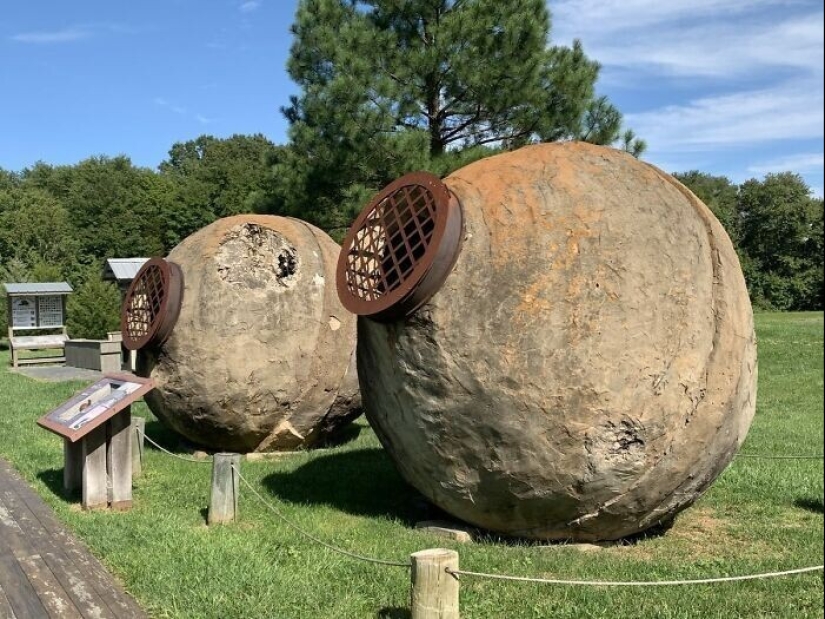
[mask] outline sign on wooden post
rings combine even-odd
[[[39,425],[64,438],[64,487],[68,492],[81,487],[83,509],[111,508],[116,509],[130,509],[132,502],[132,441],[131,404],[153,388],[153,380],[126,374],[111,374],[90,386],[38,420]]]

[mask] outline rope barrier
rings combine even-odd
[[[789,340],[791,341],[783,340],[765,339],[761,339],[756,343],[783,344],[789,344],[800,345],[804,344],[815,345],[823,345],[824,342],[821,340]]]
[[[823,459],[823,454],[815,455],[817,454],[805,455],[769,455],[745,453],[740,453],[735,456],[738,457],[745,458],[762,459],[785,460],[808,460]]]
[[[823,571],[823,565],[776,572],[738,576],[684,580],[656,581],[601,581],[571,580],[536,578],[485,573],[445,568],[446,572],[454,576],[467,576],[499,580],[559,585],[584,586],[633,587],[669,586],[709,584],[755,580],[795,575],[819,571]]]
[[[411,568],[410,562],[401,562],[384,560],[357,554],[334,546],[312,535],[293,523],[284,516],[251,485],[243,476],[238,468],[233,465],[232,467],[238,477],[253,494],[280,519],[291,528],[312,541],[332,551],[345,556],[359,560],[371,563],[396,567]]]
[[[211,458],[207,459],[199,459],[191,457],[179,455],[172,452],[168,450],[150,438],[143,432],[143,438],[153,445],[161,451],[171,456],[181,460],[189,462],[204,463],[210,463],[212,462]]]

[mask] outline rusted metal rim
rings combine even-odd
[[[123,303],[121,314],[121,329],[124,346],[131,351],[153,346],[160,346],[170,335],[179,317],[183,294],[183,273],[178,265],[157,256],[147,261],[132,281]]]
[[[336,274],[338,295],[345,308],[358,315],[385,322],[402,318],[414,313],[440,289],[458,257],[462,240],[463,214],[459,201],[437,176],[424,172],[418,172],[403,176],[383,189],[360,214],[347,233],[339,257]]]

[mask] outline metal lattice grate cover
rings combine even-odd
[[[394,320],[413,313],[439,289],[454,263],[459,251],[463,221],[459,203],[440,179],[432,174],[420,172],[404,176],[382,190],[362,212],[349,230],[338,261],[337,278],[338,293],[343,305],[353,313],[377,320]]]
[[[121,315],[121,328],[124,346],[128,349],[133,350],[162,344],[170,335],[179,315],[183,291],[183,277],[179,266],[162,258],[152,258],[146,262],[137,274],[129,288],[123,303]]]

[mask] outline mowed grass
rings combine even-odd
[[[153,617],[263,617],[286,618],[408,617],[410,587],[407,569],[365,563],[335,554],[294,533],[242,485],[239,523],[208,528],[205,523],[211,472],[210,464],[179,461],[149,447],[144,475],[135,482],[135,508],[126,513],[82,513],[76,497],[63,497],[61,439],[35,426],[35,420],[85,385],[40,383],[8,371],[8,352],[0,352],[0,451],[121,580]],[[490,539],[467,545],[454,544],[413,529],[414,522],[429,515],[418,494],[403,483],[367,425],[361,420],[347,443],[333,449],[262,462],[242,462],[243,476],[290,520],[332,544],[362,554],[404,562],[413,551],[443,546],[459,549],[462,569],[551,578],[602,580],[686,579],[765,572],[816,565],[823,563],[823,460],[736,459],[698,504],[682,514],[667,533],[607,547],[585,549],[568,545],[537,546]],[[464,618],[644,618],[823,617],[823,575],[819,573],[770,580],[712,585],[632,589],[556,586],[461,578],[461,611]],[[758,314],[759,370],[758,412],[742,453],[770,455],[821,455],[823,451],[823,314]],[[177,452],[177,442],[140,403],[134,412],[147,417],[147,435]]]

